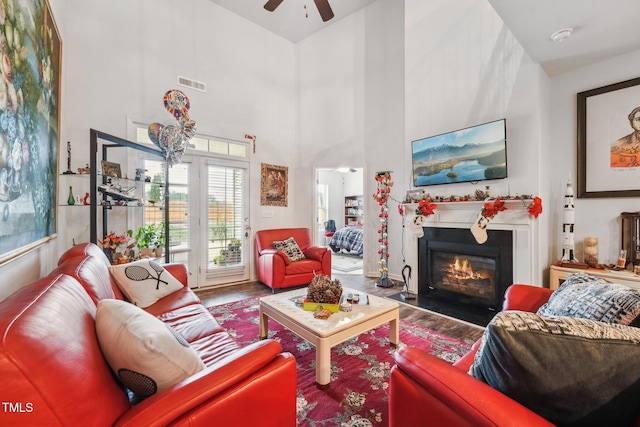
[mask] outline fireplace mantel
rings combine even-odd
[[[498,213],[489,224],[487,228],[497,230],[511,230],[513,234],[513,282],[543,286],[538,267],[539,263],[539,241],[537,220],[528,213],[528,205],[532,200],[524,200],[504,200],[506,210]],[[485,202],[479,201],[466,201],[462,202],[438,202],[434,213],[425,220],[422,227],[463,228],[470,229],[476,220]],[[417,275],[418,238],[408,227],[404,227],[406,263],[412,267],[412,271]],[[405,221],[410,221],[413,217],[418,204],[413,203],[404,204]],[[412,277],[408,284],[410,293],[418,293],[418,277]]]

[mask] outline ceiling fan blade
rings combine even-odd
[[[325,22],[333,18],[334,14],[328,2],[328,0],[314,0],[315,3],[322,19]]]
[[[282,2],[284,0],[268,0],[264,7],[267,11],[273,12]]]

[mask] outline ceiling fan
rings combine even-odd
[[[334,16],[333,12],[327,0],[314,0],[314,1],[322,19],[325,22],[333,18]],[[268,0],[264,7],[268,11],[272,12],[281,4],[283,0]]]

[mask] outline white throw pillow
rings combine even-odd
[[[149,306],[155,303],[162,298],[183,288],[183,284],[180,282],[158,263],[152,260],[144,259],[129,263],[109,266],[109,269],[115,280],[118,286],[125,295],[129,301],[138,306],[144,308]]]
[[[180,334],[157,318],[141,309],[127,302],[113,299],[105,299],[98,302],[96,317],[96,333],[103,353],[112,370],[125,386],[140,397],[146,397],[177,383],[202,370],[205,366],[195,351]]]

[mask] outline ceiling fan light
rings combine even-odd
[[[558,43],[563,41],[570,37],[572,34],[573,30],[572,26],[568,28],[562,29],[555,32],[550,36],[551,40]]]

